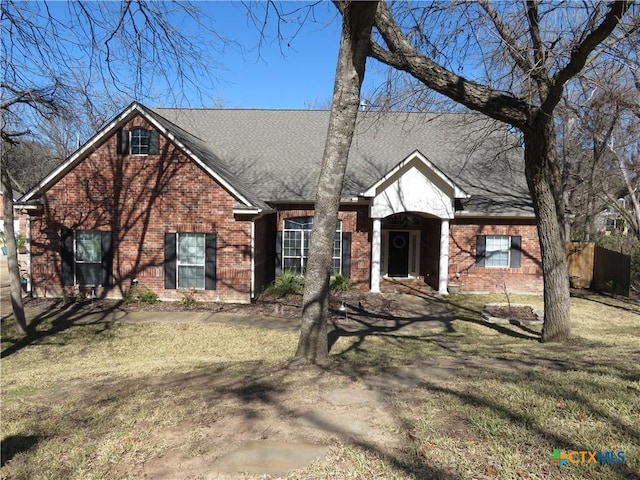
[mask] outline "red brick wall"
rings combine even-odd
[[[115,134],[78,164],[46,193],[44,211],[32,218],[33,286],[35,295],[58,295],[62,294],[60,241],[62,228],[112,231],[114,250],[113,273],[115,286],[96,293],[109,297],[121,297],[134,278],[157,293],[162,299],[181,299],[186,291],[164,289],[164,234],[171,232],[217,233],[217,290],[196,291],[196,299],[220,301],[248,301],[250,292],[250,253],[251,221],[235,219],[232,210],[237,200],[161,135],[160,142],[160,155],[137,156],[116,154],[116,138]],[[127,130],[136,126],[153,128],[138,116],[126,125]]]
[[[363,290],[368,290],[370,286],[370,248],[371,228],[372,224],[368,216],[368,206],[364,205],[347,206],[343,205],[340,210],[338,216],[342,223],[342,232],[351,232],[352,236],[351,255],[351,282],[354,287]],[[314,216],[314,211],[311,206],[306,209],[297,205],[280,205],[277,216],[277,229],[282,230],[284,220],[297,217]]]
[[[472,220],[458,219],[451,222],[450,229],[449,254],[449,283],[461,284],[461,291],[466,292],[503,292],[505,288],[510,292],[539,292],[543,289],[540,247],[535,221],[515,221],[503,220],[496,224],[490,224],[491,219]],[[521,268],[495,268],[479,267],[475,265],[476,245],[476,235],[518,235],[522,237],[521,252]]]

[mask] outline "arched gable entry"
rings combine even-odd
[[[438,261],[437,281],[438,293],[447,294],[449,235],[449,221],[454,218],[454,204],[457,199],[469,196],[419,152],[415,151],[366,191],[362,196],[370,198],[370,216],[373,221],[373,229],[371,249],[371,292],[380,292],[380,275],[407,277],[427,274],[420,259],[421,232],[425,231],[421,226],[424,218],[438,219],[440,223],[437,253]]]

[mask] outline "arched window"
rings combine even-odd
[[[290,271],[300,275],[304,275],[308,258],[309,244],[309,240],[313,222],[313,217],[298,217],[284,220],[284,225],[282,239],[282,271]],[[342,273],[343,242],[342,241],[342,222],[338,219],[334,243],[332,265],[332,275]]]

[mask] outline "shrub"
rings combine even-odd
[[[23,235],[18,233],[15,237],[16,247],[18,251],[25,248],[26,244],[26,237]],[[5,230],[0,230],[0,245],[4,246],[5,244],[6,246],[6,235],[4,231]]]
[[[276,280],[269,285],[265,291],[266,295],[280,298],[290,294],[294,294],[299,295],[303,293],[304,285],[304,278],[292,271],[284,271]]]
[[[334,291],[349,291],[351,288],[351,284],[349,279],[341,274],[336,274],[330,281],[330,289]]]
[[[181,301],[182,305],[187,308],[193,308],[197,306],[198,302],[195,291],[196,290],[183,293]]]
[[[132,285],[127,291],[124,298],[125,303],[136,303],[153,304],[158,301],[158,295],[147,287],[142,285]]]
[[[16,242],[16,249],[20,252],[24,250],[26,246],[26,239],[24,235],[20,234],[19,234],[15,236]]]

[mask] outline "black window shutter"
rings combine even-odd
[[[151,155],[155,155],[159,154],[159,132],[156,130],[151,130],[149,133],[149,149],[148,153]]]
[[[165,233],[165,237],[164,241],[165,245],[164,252],[165,255],[164,260],[164,265],[165,289],[176,289],[176,266],[177,262],[176,257],[176,233]]]
[[[101,280],[102,286],[113,286],[113,253],[112,236],[111,232],[101,232],[101,237],[102,257]]]
[[[129,154],[129,131],[122,129],[117,132],[117,154]]]
[[[275,275],[279,277],[282,273],[282,231],[276,231],[275,254]]]
[[[521,268],[521,236],[511,236],[510,267],[513,268]]]
[[[486,235],[478,235],[476,241],[476,265],[480,267],[485,267],[486,243]]]
[[[216,234],[207,234],[205,238],[205,290],[216,290]]]
[[[352,236],[351,232],[342,232],[342,275],[345,277],[350,278],[351,268],[351,240]]]
[[[74,286],[74,258],[73,241],[74,239],[73,230],[65,228],[61,233],[61,245],[62,267],[62,280],[63,286]]]

